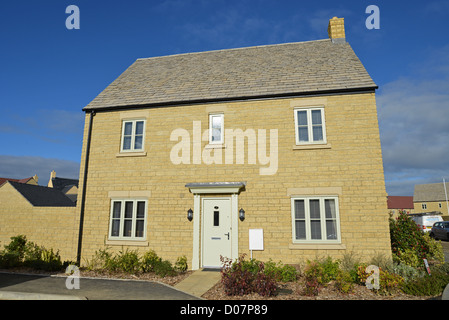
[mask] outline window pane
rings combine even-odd
[[[336,218],[335,201],[334,199],[325,199],[325,213],[326,219],[334,219]]]
[[[127,202],[129,201],[125,202],[125,219],[129,219],[132,218],[133,212],[132,213],[133,209],[133,202]]]
[[[132,220],[125,220],[124,223],[124,229],[123,234],[124,232],[123,236],[126,237],[131,237]]]
[[[318,239],[319,241],[321,238],[321,224],[319,220],[311,220],[311,239],[316,240]]]
[[[322,126],[313,126],[313,141],[323,141],[323,133]]]
[[[318,124],[322,124],[321,110],[312,110],[312,124],[314,125]]]
[[[121,215],[121,202],[114,202],[113,205],[113,218],[117,218],[119,219]]]
[[[111,236],[113,237],[117,237],[119,236],[120,224],[120,220],[116,219],[113,219],[112,224]]]
[[[308,131],[308,127],[298,127],[298,129],[299,141],[303,141],[305,142],[309,141]]]
[[[136,136],[135,139],[134,149],[142,149],[143,136]]]
[[[137,220],[136,223],[136,228],[135,237],[143,237],[144,235],[144,220]]]
[[[137,203],[137,219],[144,219],[145,215],[145,202],[141,201],[140,201],[138,202]]]
[[[212,141],[218,142],[216,141],[221,141],[221,129],[212,129]]]
[[[295,221],[295,232],[296,240],[305,240],[306,238],[305,221]]]
[[[296,125],[301,126],[306,126],[308,125],[307,116],[307,111],[298,111],[297,114],[297,118],[298,124]]]
[[[220,116],[212,116],[212,128],[221,129],[222,123],[222,117]]]
[[[295,218],[298,219],[305,219],[305,213],[304,200],[296,200],[294,201],[295,207]]]
[[[320,201],[317,199],[313,200],[310,200],[309,204],[310,208],[310,218],[313,219],[320,219]]]
[[[335,240],[337,239],[336,228],[336,221],[334,220],[326,220],[326,238],[329,240]]]
[[[135,134],[138,135],[143,135],[144,123],[143,121],[137,121],[136,124],[136,129]]]
[[[219,211],[214,211],[213,227],[214,226],[219,226]]]
[[[124,136],[125,135],[132,135],[132,126],[133,126],[132,122],[125,122]]]
[[[123,150],[130,150],[131,148],[131,136],[126,136],[124,137],[123,146]]]

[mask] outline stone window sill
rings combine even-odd
[[[322,149],[331,149],[331,144],[327,144],[313,144],[297,145],[293,145],[293,150],[305,150]]]
[[[122,157],[143,157],[147,156],[147,152],[120,152],[122,153],[117,153],[116,156],[117,158]]]
[[[318,249],[325,250],[342,250],[346,249],[346,245],[342,244],[337,244],[325,243],[321,244],[317,243],[309,243],[311,244],[303,243],[293,243],[289,244],[289,249],[292,250],[320,250]]]

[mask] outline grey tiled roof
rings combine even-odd
[[[85,109],[91,109],[130,106],[180,104],[192,102],[221,101],[241,99],[309,94],[344,90],[373,89],[377,87],[348,43],[334,43],[330,40],[318,40],[314,41],[262,46],[166,56],[142,59],[138,59],[121,75],[92,101]]]
[[[446,201],[446,196],[443,183],[426,184],[415,185],[413,201],[416,202],[425,202],[442,201]],[[446,190],[449,194],[449,182],[446,182]]]
[[[77,204],[74,202],[63,193],[59,190],[42,186],[26,184],[10,181],[8,182],[24,197],[34,206],[41,207],[73,207]]]

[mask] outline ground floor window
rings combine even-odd
[[[146,228],[147,206],[147,200],[138,200],[127,199],[123,200],[111,200],[111,207],[109,239],[137,240],[144,240],[146,237]]]
[[[292,225],[293,243],[304,243],[315,242],[320,243],[325,242],[334,243],[340,241],[338,197],[320,196],[309,196],[305,197],[292,197],[291,201],[292,209]]]

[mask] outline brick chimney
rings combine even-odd
[[[333,18],[329,20],[328,33],[329,37],[332,41],[334,43],[342,43],[346,42],[345,37],[344,18],[340,18],[334,17]]]
[[[51,173],[50,172],[50,177],[49,181],[47,185],[47,187],[53,188],[53,186],[52,179],[56,178],[56,173],[53,169]]]

